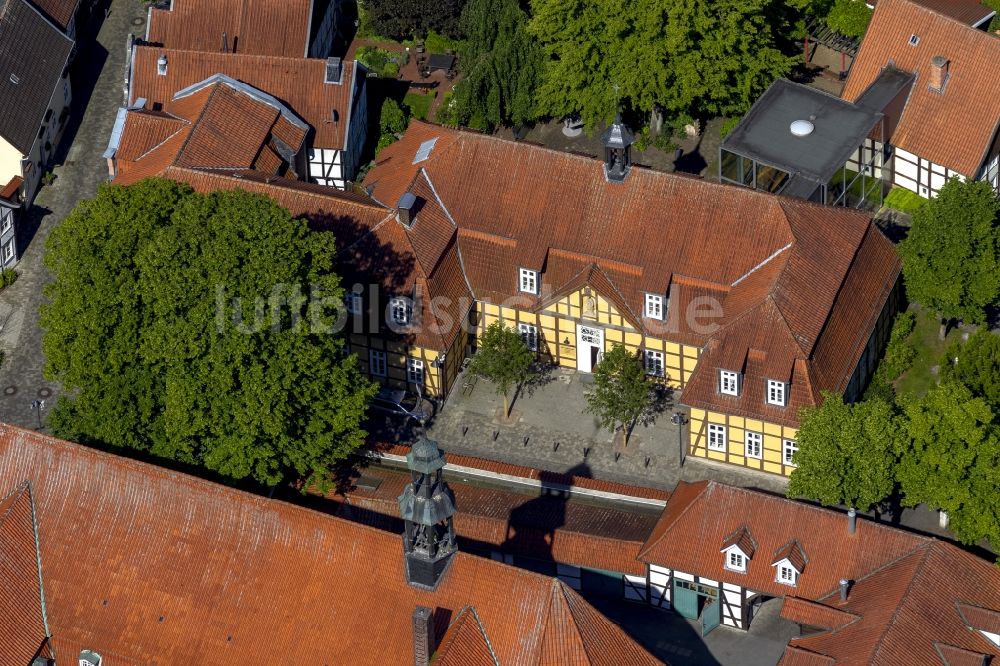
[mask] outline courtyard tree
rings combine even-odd
[[[1000,544],[1000,494],[995,490],[1000,482],[1000,434],[994,420],[994,414],[984,399],[975,397],[969,389],[958,382],[946,381],[933,388],[920,399],[911,398],[905,403],[906,437],[902,439],[897,472],[904,506],[914,506],[923,503],[948,514],[950,528],[961,541],[972,544],[986,537],[995,545]]]
[[[540,79],[545,57],[537,41],[527,31],[528,17],[517,0],[469,0],[462,13],[461,26],[466,37],[461,54],[463,77],[456,90],[457,112],[461,123],[479,129],[491,129],[503,125],[520,125],[536,118],[534,98]]]
[[[863,2],[856,0],[835,0],[826,17],[825,21],[829,27],[843,35],[859,38],[863,36],[873,15],[873,11]]]
[[[57,435],[97,446],[134,449],[152,456],[206,468],[227,477],[273,484],[293,476],[323,485],[332,465],[363,444],[365,434],[359,425],[376,387],[360,373],[356,357],[344,354],[342,338],[333,332],[334,309],[319,306],[342,301],[340,281],[334,270],[335,245],[330,234],[313,232],[270,199],[240,191],[201,195],[167,180],[148,180],[130,187],[104,186],[94,199],[81,202],[49,238],[45,260],[55,279],[45,290],[50,302],[42,309],[47,376],[64,384],[70,397],[59,400],[50,421]]]
[[[627,446],[632,430],[639,419],[650,411],[653,405],[654,399],[651,382],[647,376],[638,356],[622,345],[616,345],[604,354],[594,370],[594,388],[585,394],[587,405],[584,412],[595,415],[603,427],[613,432],[622,431],[624,443]]]
[[[380,36],[393,39],[403,39],[426,36],[430,30],[452,37],[458,37],[460,32],[459,19],[466,0],[361,0],[359,8],[363,13],[368,29]]]
[[[900,423],[892,405],[880,399],[869,400],[851,405],[845,404],[840,394],[825,394],[822,406],[802,409],[797,437],[798,450],[795,456],[796,469],[791,474],[787,496],[814,500],[830,506],[847,505],[864,511],[888,498],[895,489],[893,468],[897,458]]]
[[[909,235],[898,247],[903,263],[903,273],[909,297],[937,314],[941,321],[940,338],[944,340],[949,320],[956,319],[972,323],[982,323],[985,319],[985,309],[1000,297],[1000,204],[989,184],[981,181],[964,182],[952,178],[940,191],[938,196],[919,208],[914,214]]]
[[[984,399],[995,412],[1000,409],[1000,336],[985,328],[981,328],[963,344],[956,344],[950,349],[941,365],[943,379],[955,379],[968,387],[973,394]]]
[[[474,375],[490,381],[494,386],[498,395],[502,396],[504,403],[504,417],[509,418],[511,404],[521,386],[532,377],[535,355],[515,329],[507,327],[499,320],[489,325],[477,343],[478,347],[470,362],[468,371]]]

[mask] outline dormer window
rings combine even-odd
[[[775,581],[785,585],[796,586],[798,578],[803,572],[808,560],[804,551],[797,540],[793,540],[781,548],[775,555],[772,565],[775,569]]]
[[[749,562],[757,548],[755,542],[746,526],[742,526],[734,532],[726,539],[720,552],[725,556],[724,568],[730,571],[746,573]]]
[[[774,380],[767,380],[767,403],[771,405],[784,406],[786,405],[786,383]]]
[[[412,317],[412,306],[406,298],[393,298],[390,302],[390,315],[393,323],[399,325],[408,325]]]
[[[777,582],[791,586],[795,586],[797,583],[797,578],[798,574],[794,568],[789,564],[782,564],[777,567],[776,583]]]
[[[739,375],[737,372],[726,370],[719,370],[719,389],[722,394],[735,396],[739,396]]]
[[[519,272],[519,287],[521,292],[533,294],[538,294],[538,272],[529,269],[521,268]]]
[[[645,310],[644,308],[645,317],[653,319],[662,320],[664,315],[664,299],[663,295],[647,293],[645,296]]]
[[[746,559],[744,555],[735,548],[728,553],[726,564],[726,568],[738,572],[745,572],[746,568]]]

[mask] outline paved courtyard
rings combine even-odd
[[[37,429],[44,421],[60,391],[59,385],[45,380],[42,375],[43,363],[39,308],[43,301],[43,287],[51,278],[41,261],[45,242],[54,227],[66,217],[80,199],[94,196],[99,184],[107,180],[107,168],[102,154],[107,144],[117,111],[122,102],[127,34],[144,32],[146,11],[144,4],[133,0],[114,0],[95,40],[92,32],[98,25],[84,26],[80,39],[80,50],[72,70],[73,100],[71,119],[65,133],[53,172],[57,178],[53,184],[42,188],[32,208],[23,216],[18,228],[18,245],[21,257],[16,269],[19,275],[17,282],[0,293],[0,346],[6,355],[0,370],[0,421]],[[35,400],[45,402],[39,411],[32,406]]]

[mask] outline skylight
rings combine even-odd
[[[424,141],[420,146],[413,161],[413,165],[419,163],[428,159],[437,141],[437,137]]]

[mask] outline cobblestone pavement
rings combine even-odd
[[[99,184],[107,180],[107,168],[103,156],[117,111],[122,102],[127,35],[144,31],[145,5],[135,0],[114,0],[95,40],[92,33],[99,18],[83,28],[77,57],[71,76],[74,97],[70,123],[64,134],[56,165],[52,170],[56,177],[54,184],[42,188],[32,208],[23,216],[18,228],[21,257],[16,269],[19,274],[17,282],[0,293],[0,344],[6,356],[0,370],[0,420],[32,428],[42,425],[60,390],[59,385],[45,380],[42,375],[44,361],[39,323],[39,307],[43,299],[43,287],[51,278],[42,261],[45,242],[52,229],[65,218],[79,200],[94,196]],[[44,400],[44,406],[38,411],[31,404],[36,400]]]

